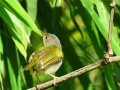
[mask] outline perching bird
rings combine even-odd
[[[53,75],[58,69],[59,69],[62,64],[63,55],[62,48],[61,44],[57,36],[53,34],[47,33],[49,34],[46,34],[41,31],[43,38],[44,46],[40,48],[34,52],[32,54],[29,59],[28,64],[24,67],[22,71],[31,69],[31,68],[35,71],[34,74],[36,74],[37,77],[37,75],[36,72],[40,70],[39,69],[46,73],[50,75],[54,78],[56,77]]]

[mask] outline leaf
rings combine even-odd
[[[12,67],[10,61],[10,60],[7,56],[7,60],[8,70],[10,80],[11,90],[17,90],[18,89],[17,86],[17,82],[15,81],[17,81]]]
[[[21,6],[17,0],[1,0],[0,2],[3,6],[3,7],[7,9],[12,13],[18,18],[25,24],[29,26],[33,31],[40,35],[41,35],[41,34],[38,29],[37,27],[30,17]],[[16,7],[17,7],[17,8],[16,9]]]
[[[21,24],[17,18],[14,18],[16,17],[9,12],[10,11],[4,10],[4,9],[0,3],[0,11],[1,11],[0,15],[3,19],[9,26],[11,29],[8,29],[11,35],[13,40],[15,43],[17,47],[23,56],[26,58],[27,54],[26,52],[27,44],[29,41],[29,39],[26,33],[24,32],[22,31],[24,31],[21,25]]]

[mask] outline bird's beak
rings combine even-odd
[[[40,31],[42,34],[42,36],[45,36],[45,34],[41,29]]]

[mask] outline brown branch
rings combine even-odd
[[[70,73],[60,77],[55,80],[57,81],[54,81],[54,83],[58,84],[65,81],[73,78],[85,73],[92,70],[100,67],[106,65],[104,58],[103,60],[100,60],[96,62],[91,64],[79,69],[74,71]],[[47,88],[50,87],[54,86],[53,82],[53,80],[49,81],[45,83],[37,85],[37,87],[34,87],[27,90],[42,90]],[[120,61],[120,56],[113,56],[115,57],[110,57],[107,64],[110,63],[116,62]]]
[[[112,0],[111,5],[110,3],[111,9],[110,19],[109,28],[108,41],[108,54],[111,56],[113,56],[113,51],[111,45],[112,32],[112,28],[114,15],[114,10],[115,4],[116,6],[115,0]]]

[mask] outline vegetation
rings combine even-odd
[[[57,71],[56,76],[61,76],[82,67],[99,60],[103,57],[104,53],[107,52],[107,44],[108,32],[110,16],[110,9],[111,9],[109,5],[111,1],[109,0],[19,0],[21,1],[15,0],[0,0],[0,90],[25,90],[34,86],[35,86],[39,83],[35,76],[29,71],[22,72],[22,68],[27,64],[27,61],[32,52],[39,48],[43,46],[43,42],[41,34],[39,30],[40,29],[48,33],[52,33],[58,36],[61,42],[63,50],[64,55],[64,59],[61,68]],[[60,84],[59,86],[46,89],[49,90],[120,90],[120,62],[117,63],[113,63],[89,72],[70,80]],[[120,25],[119,20],[120,22],[120,0],[116,0],[116,1],[113,30],[112,39],[112,47],[115,55],[120,55]],[[42,82],[46,82],[52,79],[51,77],[47,75],[39,74],[39,77]]]

